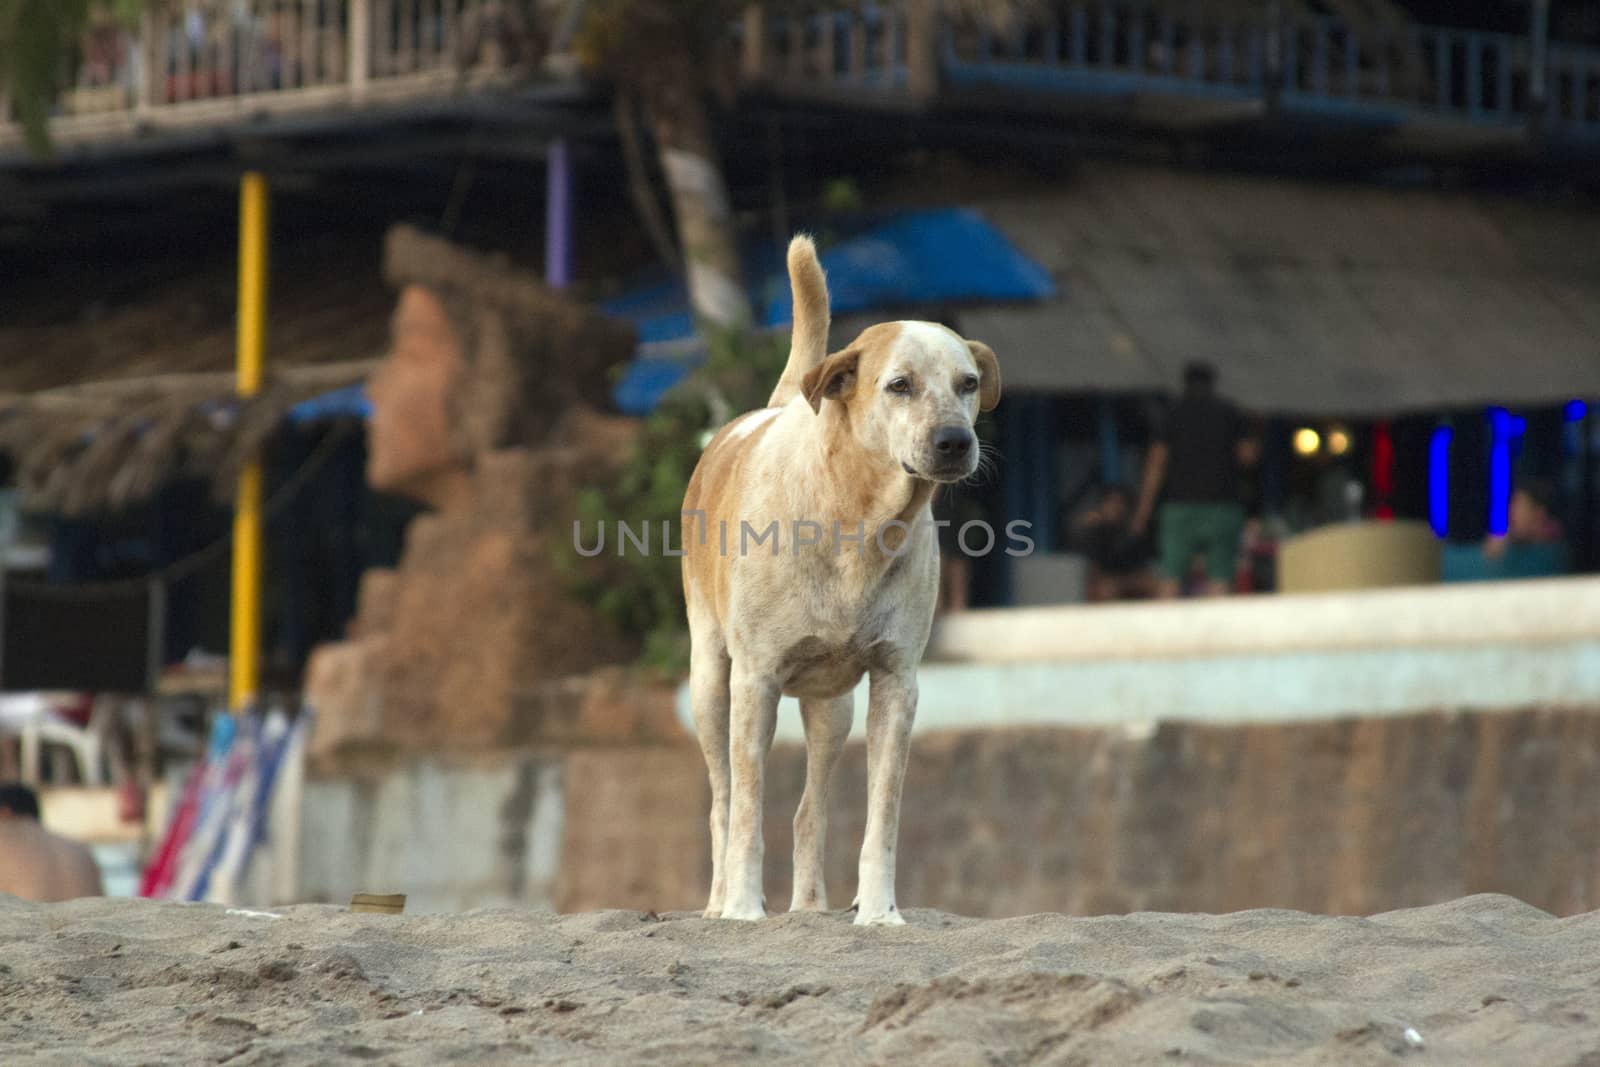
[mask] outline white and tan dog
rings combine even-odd
[[[972,476],[980,461],[973,420],[998,403],[1001,376],[992,350],[931,322],[893,322],[870,327],[844,350],[825,357],[830,311],[825,279],[810,238],[800,236],[789,245],[788,266],[794,297],[794,329],[788,364],[766,408],[737,418],[719,432],[701,456],[686,493],[683,573],[692,641],[691,692],[694,719],[710,775],[713,872],[707,917],[763,919],[763,777],[781,694],[799,697],[807,746],[807,779],[795,822],[792,910],[827,909],[822,865],[829,779],[853,721],[853,687],[870,674],[867,741],[869,810],[859,867],[856,924],[902,924],[895,897],[896,846],[902,785],[917,697],[916,673],[929,636],[938,584],[938,549],[929,506],[935,487]]]

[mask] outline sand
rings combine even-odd
[[[1093,919],[1049,915],[981,921],[911,909],[906,928],[856,929],[844,914],[778,916],[761,924],[717,923],[686,914],[481,912],[428,917],[353,914],[329,906],[297,906],[267,918],[211,907],[108,899],[39,907],[0,896],[0,1060],[6,1064],[303,1063],[600,1063],[1233,1064],[1511,1064],[1517,1067],[1600,1067],[1600,912],[1560,920],[1505,896],[1474,896],[1446,904],[1362,919],[1263,910],[1222,916],[1147,914]]]

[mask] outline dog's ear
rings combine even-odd
[[[828,357],[821,363],[809,371],[802,380],[802,393],[814,411],[819,412],[823,398],[829,397],[839,399],[849,396],[854,390],[860,354],[857,348],[847,348]]]
[[[983,342],[968,340],[967,344],[979,368],[979,388],[980,410],[986,412],[996,408],[1001,394],[1001,378],[996,356],[992,349]]]

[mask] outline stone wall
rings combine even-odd
[[[1499,713],[1439,714],[1280,725],[1168,724],[1146,730],[1037,728],[930,733],[914,736],[901,825],[898,893],[902,904],[992,917],[1051,911],[1085,914],[1154,910],[1222,912],[1262,906],[1351,915],[1433,903],[1476,892],[1504,892],[1561,915],[1600,908],[1600,715],[1580,710],[1541,709]],[[326,824],[305,845],[369,858],[360,873],[388,879],[338,888],[411,891],[444,908],[508,902],[571,911],[608,907],[683,911],[702,907],[709,881],[708,796],[700,754],[692,742],[592,745],[504,757],[502,766],[390,770],[362,802],[307,799],[308,819]],[[840,761],[831,806],[827,864],[831,905],[849,905],[865,815],[864,749],[852,744]],[[789,902],[791,819],[804,782],[803,749],[779,744],[770,763],[767,829],[768,901],[777,909]],[[448,780],[475,775],[477,786]]]

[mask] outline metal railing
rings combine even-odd
[[[741,80],[790,94],[813,92],[929,95],[937,83],[929,5],[912,3],[872,5],[844,4],[804,14],[768,11],[763,4],[750,4],[735,31],[740,49]]]
[[[266,114],[313,111],[440,94],[493,82],[505,67],[496,15],[504,7],[493,0],[172,0],[148,10],[134,26],[103,16],[94,19],[80,47],[75,84],[62,95],[51,123],[52,140],[68,143],[156,128],[214,124]],[[20,139],[20,132],[0,110],[0,145]]]
[[[940,29],[940,68],[947,81],[1034,92],[1119,95],[1141,93],[1276,101],[1286,108],[1362,114],[1395,121],[1424,116],[1481,124],[1524,124],[1537,115],[1548,127],[1600,133],[1600,50],[1552,43],[1545,52],[1541,77],[1533,40],[1524,37],[1399,24],[1359,27],[1335,17],[1299,14],[1277,23],[1245,16],[1213,17],[1177,6],[1130,3],[1073,3],[1057,5],[1049,16],[1021,21],[1006,32],[945,20]]]
[[[1001,30],[944,14],[936,0],[894,0],[865,4],[838,2],[802,13],[751,2],[728,39],[743,85],[789,96],[817,96],[862,104],[928,100],[942,89],[970,86],[1063,97],[1162,95],[1227,100],[1390,123],[1421,119],[1510,128],[1537,121],[1550,131],[1600,135],[1600,50],[1553,43],[1542,51],[1532,38],[1417,26],[1394,20],[1357,24],[1286,3],[1284,20],[1273,23],[1242,6],[1209,17],[1195,5],[1124,2],[1058,2]],[[494,84],[507,76],[503,0],[169,0],[132,27],[101,18],[84,37],[75,86],[63,96],[51,132],[58,143],[156,128],[246,121],[262,114],[319,110],[438,95]],[[0,145],[19,139],[0,106]]]
[[[1259,89],[1265,84],[1268,35],[1263,25],[1181,18],[1172,11],[1157,11],[1134,5],[1072,4],[1055,17],[1019,24],[1002,35],[982,26],[947,24],[942,31],[942,60],[954,72],[983,66],[998,72],[1017,67],[1107,76],[1117,83],[1132,85],[1131,79],[1187,81],[1223,89]]]

